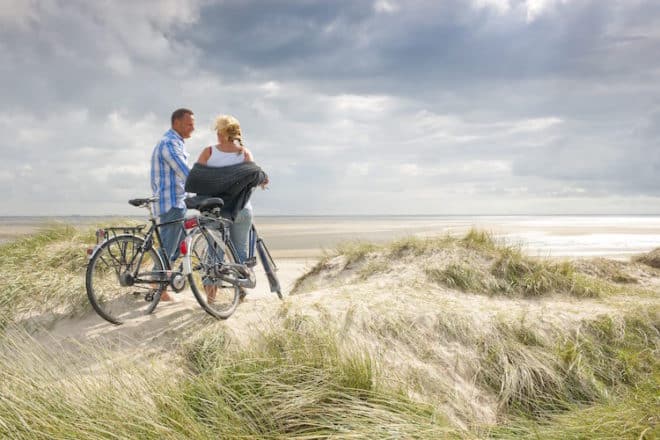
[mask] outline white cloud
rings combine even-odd
[[[559,5],[568,3],[570,0],[526,0],[525,4],[526,8],[526,19],[528,23],[534,21],[543,14],[550,13]]]
[[[331,96],[327,98],[330,103],[338,113],[343,113],[355,115],[359,117],[387,111],[393,104],[391,97],[385,96],[362,95],[346,94],[336,96]]]
[[[510,0],[473,0],[473,4],[476,8],[480,9],[485,8],[491,8],[498,12],[502,14],[507,12],[511,10],[511,5]]]
[[[395,1],[391,0],[376,0],[373,5],[374,10],[378,13],[382,13],[391,14],[399,10],[399,5]]]
[[[118,74],[122,76],[128,76],[132,73],[133,69],[133,65],[130,58],[123,54],[118,54],[116,55],[112,55],[107,58],[105,64],[113,71]]]
[[[23,0],[19,1],[5,0],[0,0],[0,24],[6,27],[26,28],[31,23],[37,21],[38,15],[36,0]]]
[[[353,162],[348,164],[346,171],[347,176],[357,176],[361,177],[369,175],[369,167],[370,169],[369,163],[363,162]]]
[[[259,88],[265,92],[265,96],[270,98],[273,97],[277,97],[280,93],[282,88],[280,84],[276,81],[269,81],[260,85]]]
[[[543,118],[538,118],[526,119],[518,121],[513,122],[510,129],[508,131],[513,134],[514,133],[518,133],[542,131],[547,130],[563,122],[561,118],[553,117],[545,117]]]

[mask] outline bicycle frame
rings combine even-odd
[[[216,249],[220,245],[226,245],[234,260],[237,258],[237,252],[233,243],[229,237],[226,229],[228,220],[220,219],[211,219],[204,217],[198,217],[198,225],[196,228],[208,243],[209,252],[212,252],[211,260],[218,262],[214,268],[215,276],[218,280],[222,281],[245,288],[254,288],[256,285],[256,279],[252,270],[244,264],[240,263],[232,263],[222,262],[223,258]],[[183,274],[186,275],[192,273],[192,252],[188,251],[184,256],[183,269]],[[222,237],[222,243],[220,243],[216,237],[208,232],[208,225],[218,222],[220,226],[220,230]],[[186,249],[190,250],[192,243],[192,237],[194,229],[185,236]]]
[[[144,241],[139,252],[135,253],[130,261],[125,262],[129,265],[134,268],[131,274],[133,278],[133,283],[138,284],[158,282],[162,283],[171,281],[167,274],[172,272],[172,264],[167,255],[164,256],[162,240],[160,232],[160,227],[172,224],[184,222],[183,218],[161,223],[157,223],[150,209],[150,216],[149,220],[151,224],[147,232],[143,234]],[[161,251],[157,253],[160,257],[163,269],[162,271],[156,271],[148,272],[148,274],[156,274],[161,275],[156,279],[147,280],[137,277],[137,271],[141,267],[143,256],[153,247],[154,235]],[[97,241],[100,236],[104,237],[102,241],[96,245],[92,252],[88,252],[90,260],[100,248],[103,242],[115,237],[122,235],[137,235],[142,232],[145,226],[137,226],[135,227],[110,227],[97,231]],[[114,234],[118,230],[125,232],[125,234]],[[111,238],[107,232],[110,231],[113,233]],[[170,275],[177,275],[173,273]]]

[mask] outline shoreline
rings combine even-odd
[[[422,238],[443,235],[461,236],[472,228],[487,231],[496,239],[521,248],[527,255],[554,258],[583,258],[604,257],[618,259],[627,259],[634,255],[650,251],[660,246],[660,217],[620,216],[548,216],[454,217],[450,216],[434,217],[426,216],[356,217],[290,217],[256,216],[256,224],[260,234],[266,241],[274,257],[282,259],[309,260],[316,259],[343,242],[360,241],[378,244],[412,236]],[[144,217],[117,217],[78,217],[58,218],[36,217],[26,218],[0,217],[0,246],[35,233],[54,224],[66,224],[76,227],[85,228],[124,218],[130,221],[145,221]]]

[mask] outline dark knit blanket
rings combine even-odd
[[[245,162],[235,165],[220,167],[211,167],[197,163],[193,166],[185,183],[185,191],[193,192],[203,196],[221,197],[225,203],[222,210],[223,214],[235,219],[239,211],[244,208],[250,197],[253,188],[264,182],[267,178],[265,172],[253,162]]]

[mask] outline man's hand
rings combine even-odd
[[[263,190],[267,189],[267,185],[269,184],[269,179],[267,175],[266,175],[265,179],[260,185],[262,189]]]

